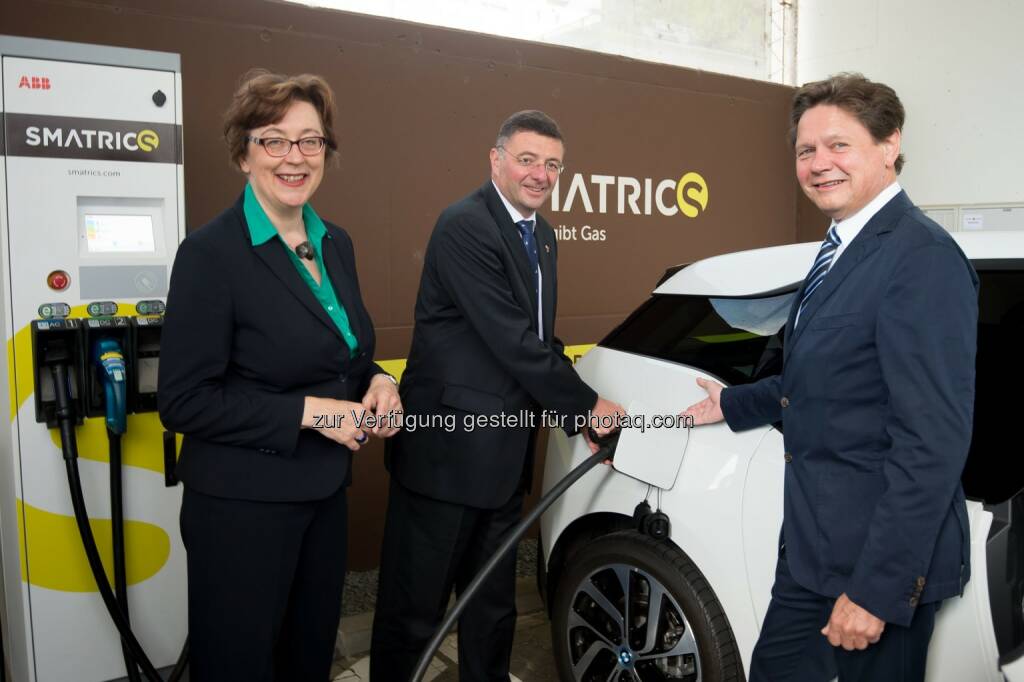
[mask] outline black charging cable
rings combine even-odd
[[[133,632],[112,590],[101,561],[87,514],[78,465],[77,439],[74,428],[75,416],[69,397],[68,368],[62,363],[50,365],[57,407],[56,414],[59,424],[62,451],[66,466],[72,504],[76,521],[88,562],[103,601],[132,657],[141,668],[149,682],[165,682],[148,658]]]
[[[73,510],[87,560],[105,606],[131,656],[149,682],[165,682],[151,662],[135,636],[114,594],[103,567],[88,518],[78,466],[77,440],[75,430],[76,417],[71,402],[68,370],[66,357],[63,362],[58,360],[50,365],[56,403],[56,416],[58,421],[62,453],[65,460]],[[187,669],[189,642],[187,637],[183,648],[167,682],[179,682]]]
[[[502,544],[465,590],[436,631],[434,637],[421,656],[411,680],[415,682],[421,682],[431,661],[445,638],[483,583],[509,551],[513,548],[532,525],[562,494],[592,468],[601,463],[613,459],[616,444],[619,436],[618,432],[602,438],[591,429],[589,433],[592,441],[599,445],[599,450],[574,468],[542,497],[528,515],[522,519],[520,523],[511,530]]]
[[[98,372],[102,380],[106,411],[105,419],[108,444],[113,566],[114,580],[113,589],[127,623],[131,621],[128,599],[124,520],[122,449],[122,435],[127,431],[127,410],[126,389],[127,375],[126,364],[121,344],[117,339],[106,337],[96,340],[92,358],[96,366],[93,370]],[[131,682],[141,682],[138,668],[123,637],[121,643],[127,678]]]
[[[107,428],[109,460],[113,563],[114,569],[114,592],[127,624],[131,625],[128,601],[125,548],[122,470],[121,435]],[[140,682],[141,679],[134,658],[126,641],[122,636],[122,648],[129,682]]]

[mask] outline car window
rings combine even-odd
[[[782,367],[782,333],[796,290],[780,294],[774,291],[771,296],[740,298],[714,298],[698,296],[654,295],[601,342],[602,346],[689,365],[716,376],[730,384],[743,384],[780,372]]]
[[[987,271],[982,263],[975,263],[980,276],[976,390],[973,432],[970,453],[962,478],[966,496],[992,504],[1000,504],[1024,488],[1024,469],[1013,462],[1020,457],[1020,434],[1018,423],[1021,418],[1020,401],[1017,397],[1024,388],[1024,270],[995,269]]]

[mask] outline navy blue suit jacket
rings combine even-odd
[[[831,598],[845,592],[851,600],[887,622],[908,626],[916,605],[960,594],[969,576],[969,532],[960,477],[970,445],[974,403],[978,276],[950,235],[928,218],[901,191],[876,214],[849,245],[805,307],[794,330],[795,303],[786,327],[783,374],[722,391],[721,406],[727,422],[734,431],[781,421],[786,451],[783,540],[791,573],[804,588]]]
[[[576,419],[594,406],[598,395],[580,379],[564,354],[564,345],[554,336],[557,296],[557,242],[552,228],[538,213],[535,231],[543,280],[543,340],[539,337],[536,287],[519,231],[490,180],[485,185],[441,213],[428,244],[416,305],[412,345],[400,388],[407,419],[452,419],[453,429],[436,426],[403,430],[389,441],[388,466],[391,474],[406,488],[435,499],[480,508],[495,508],[505,503],[531,471],[533,430],[528,422],[466,429],[466,419],[500,420],[502,414],[517,417],[546,409],[565,416],[567,431],[574,431]]]
[[[179,247],[173,267],[161,343],[158,402],[161,419],[168,429],[185,434],[177,471],[185,485],[205,494],[228,498],[269,501],[299,501],[325,498],[350,481],[350,450],[312,430],[299,429],[306,395],[360,401],[373,375],[384,371],[372,361],[375,344],[373,324],[361,298],[352,243],[345,231],[329,222],[322,246],[325,267],[359,342],[359,354],[352,358],[344,338],[291,261],[280,238],[253,247],[240,198],[235,205],[187,237]]]

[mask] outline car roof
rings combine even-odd
[[[820,242],[805,242],[736,252],[707,258],[685,266],[654,289],[654,294],[698,295],[724,297],[736,297],[751,296],[794,289],[804,278],[820,246]],[[951,234],[972,262],[1020,260],[1024,266],[1024,231],[990,231],[986,232],[960,232]]]

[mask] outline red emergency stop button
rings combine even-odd
[[[66,271],[60,270],[54,270],[47,277],[47,284],[52,290],[59,291],[64,291],[70,286],[70,276]]]

